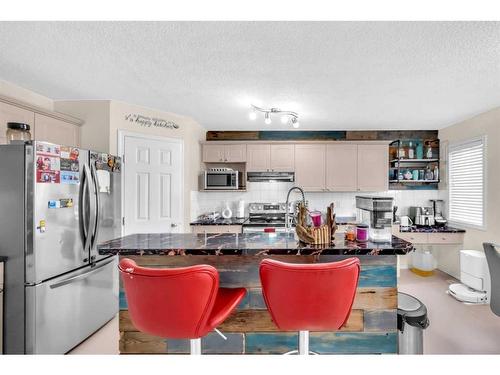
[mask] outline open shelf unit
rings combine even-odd
[[[389,184],[391,190],[403,189],[420,188],[436,189],[440,180],[439,139],[399,139],[389,143]],[[424,179],[428,168],[433,174],[432,178]],[[410,146],[413,150],[413,154],[414,158],[408,158]],[[439,172],[437,178],[433,175],[436,167]],[[413,174],[410,179],[406,178],[409,173]],[[413,178],[418,174],[417,180]],[[430,146],[430,154],[427,153]]]

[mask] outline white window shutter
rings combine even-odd
[[[449,202],[449,221],[456,224],[481,228],[485,228],[485,160],[486,152],[485,137],[456,144],[450,144],[448,154],[448,180]]]

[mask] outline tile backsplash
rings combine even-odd
[[[191,220],[195,220],[200,214],[216,211],[220,212],[227,201],[233,212],[233,217],[236,213],[237,202],[243,199],[248,209],[248,203],[255,202],[285,202],[288,190],[295,184],[280,182],[247,182],[247,192],[209,192],[191,191]],[[415,206],[430,205],[429,199],[444,199],[445,191],[439,190],[390,190],[390,191],[370,193],[368,192],[306,192],[305,194],[310,209],[315,209],[324,210],[329,203],[334,202],[337,216],[355,216],[356,212],[355,203],[355,195],[390,196],[394,198],[394,204],[399,207],[397,214],[402,215],[408,214],[408,206]],[[300,193],[293,192],[291,196],[291,201],[300,199]]]

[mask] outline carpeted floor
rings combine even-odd
[[[429,277],[421,277],[404,268],[400,273],[399,286],[399,291],[413,295],[427,306],[430,325],[424,332],[424,354],[500,354],[500,318],[491,312],[489,305],[469,305],[462,303],[445,293],[449,285],[458,281],[442,271],[436,270],[434,275]]]

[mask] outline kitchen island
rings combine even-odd
[[[217,328],[227,336],[227,342],[214,332],[202,339],[202,353],[239,354],[280,354],[297,348],[298,332],[281,332],[275,326],[267,310],[262,296],[259,275],[259,262],[266,257],[292,263],[320,263],[336,261],[354,256],[361,260],[361,273],[352,312],[347,323],[341,330],[333,332],[310,332],[310,347],[312,351],[325,354],[346,353],[366,354],[371,353],[397,353],[397,265],[396,255],[405,254],[414,249],[412,244],[396,237],[389,243],[361,243],[345,241],[343,234],[336,234],[336,239],[329,245],[307,245],[298,241],[293,234],[279,233],[250,233],[246,234],[134,234],[100,244],[99,249],[100,254],[115,254],[132,259],[142,266],[155,267],[181,267],[198,264],[210,264],[219,270],[221,287],[246,287],[247,295],[232,315]],[[166,339],[145,334],[135,328],[129,318],[125,293],[120,289],[120,353],[161,353],[176,354],[189,352],[189,341]]]

